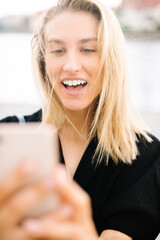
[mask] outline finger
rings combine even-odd
[[[28,220],[30,221],[26,221],[23,226],[28,235],[34,238],[35,239],[42,239],[61,240],[96,240],[98,239],[98,235],[95,231],[87,230],[82,226],[70,221],[64,222],[51,221],[45,220],[46,221]]]
[[[0,239],[3,240],[5,239],[10,240],[31,240],[31,238],[26,232],[23,228],[16,228],[12,229],[5,229],[7,230],[2,232],[4,233],[1,232]]]
[[[83,221],[87,218],[87,220],[89,216],[90,218],[92,214],[91,207],[91,203],[89,195],[75,182],[73,180],[72,182],[66,181],[66,175],[65,170],[63,166],[58,166],[55,170],[53,177],[54,179],[55,186],[55,190],[59,195],[62,200],[63,201],[69,204],[74,207],[77,217]]]
[[[74,210],[73,212],[73,208],[70,205],[66,204],[62,204],[56,208],[53,212],[49,213],[44,216],[43,216],[40,218],[38,219],[51,219],[51,221],[60,221],[58,222],[62,221],[71,220],[73,216]]]
[[[70,222],[71,216],[72,218],[73,209],[68,205],[61,205],[61,207],[57,209],[54,213],[51,213],[46,216],[39,218],[38,217],[38,221],[36,221],[32,219],[28,219],[24,221],[23,221],[22,225],[23,227],[30,236],[35,237],[35,236],[39,238],[50,238],[53,240],[54,238],[57,240],[63,238],[61,239],[66,239],[66,236],[62,235],[62,230],[68,229],[67,231],[68,235],[68,239],[72,240],[71,239],[71,235],[73,235],[68,233],[72,231],[73,231],[73,224],[71,229],[71,226],[69,231],[68,227],[66,227],[71,225],[66,225],[68,220]],[[56,232],[54,231],[53,226],[57,226],[56,228]],[[64,227],[64,222],[65,222],[65,226]],[[51,228],[53,231],[52,233]],[[64,229],[62,228],[63,226],[64,228]],[[60,226],[59,224],[60,222]]]
[[[33,173],[35,173],[36,169],[36,167],[32,162],[28,161],[20,165],[10,174],[3,179],[0,183],[0,205],[8,199],[14,192],[20,188]]]
[[[24,188],[11,198],[7,205],[1,209],[0,220],[1,223],[2,219],[7,219],[8,224],[12,225],[22,220],[27,214],[27,212],[43,200],[46,196],[51,195],[51,193],[53,190],[54,183],[53,183],[52,179],[48,178],[38,183],[30,185],[30,186]]]
[[[73,223],[68,222],[64,222],[50,221],[47,219],[46,219],[42,221],[32,220],[26,221],[23,225],[24,229],[25,229],[28,235],[36,239],[43,238],[55,240],[78,240],[80,236],[79,226]]]

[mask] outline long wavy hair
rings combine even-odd
[[[45,12],[35,32],[32,40],[33,66],[36,81],[42,100],[42,122],[54,124],[58,130],[68,121],[72,124],[66,115],[65,110],[60,100],[56,94],[45,71],[45,32],[47,24],[59,14],[61,14],[66,11],[83,11],[92,14],[98,21],[98,46],[100,57],[100,65],[98,69],[97,78],[101,78],[103,83],[101,91],[95,102],[94,112],[89,134],[88,137],[91,138],[96,134],[98,138],[98,145],[95,153],[97,164],[101,161],[103,156],[106,155],[106,164],[108,161],[110,155],[115,163],[122,161],[125,163],[131,163],[136,157],[138,153],[137,142],[140,136],[144,137],[147,141],[151,141],[151,140],[146,133],[146,127],[132,103],[130,97],[128,89],[128,80],[126,60],[126,50],[124,36],[118,21],[115,15],[111,9],[102,5],[101,3],[95,0],[59,0],[57,5]]]

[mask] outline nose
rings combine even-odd
[[[67,54],[65,62],[63,66],[63,70],[66,72],[70,72],[72,73],[77,72],[81,70],[82,66],[80,62],[80,60],[76,53],[72,53],[74,52],[70,53]]]

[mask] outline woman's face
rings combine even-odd
[[[89,13],[83,12],[71,12],[67,11],[62,13],[57,16],[47,24],[46,31],[46,54],[45,58],[46,66],[46,72],[54,89],[55,92],[59,98],[66,109],[76,111],[83,110],[89,107],[91,103],[99,94],[101,90],[102,86],[101,81],[96,79],[100,59],[97,47],[97,36],[98,20],[94,16]]]

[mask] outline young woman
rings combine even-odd
[[[140,239],[155,239],[159,232],[160,212],[160,142],[151,135],[147,134],[145,126],[131,103],[128,92],[124,38],[118,22],[112,11],[93,0],[60,0],[57,5],[46,12],[33,38],[33,55],[35,75],[42,98],[42,110],[30,116],[24,116],[25,122],[36,121],[42,121],[42,124],[53,124],[57,128],[60,140],[61,162],[65,164],[65,169],[71,181],[67,181],[63,166],[58,166],[50,180],[50,184],[44,184],[45,180],[22,191],[16,192],[25,178],[29,177],[33,170],[31,165],[18,168],[14,173],[1,183],[0,214],[0,236],[3,236],[3,240],[35,239],[92,240],[102,239],[106,240],[113,239],[121,240]],[[29,219],[22,221],[26,209],[40,200],[45,195],[54,190],[59,193],[61,204],[56,211],[38,219]],[[1,121],[6,122],[19,121],[16,117],[9,117]],[[22,224],[18,224],[21,219]]]

